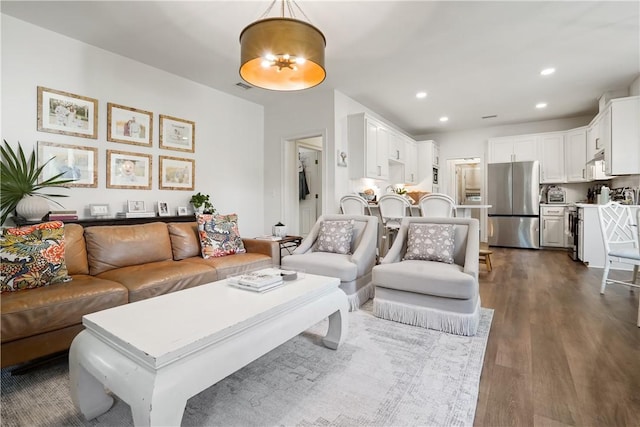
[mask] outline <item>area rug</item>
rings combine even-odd
[[[320,344],[328,325],[325,320],[189,400],[182,421],[183,426],[459,426],[473,425],[483,360],[494,310],[482,309],[478,334],[473,337],[456,336],[379,319],[372,315],[372,306],[370,301],[358,311],[349,313],[349,335],[336,352]],[[7,370],[2,370],[1,399],[1,423],[4,427],[13,426],[132,426],[133,422],[129,405],[118,399],[109,411],[96,419],[86,422],[73,406],[69,393],[68,364],[64,361],[17,376],[11,376]]]

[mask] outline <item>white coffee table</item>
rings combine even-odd
[[[69,361],[72,401],[87,419],[92,419],[111,409],[114,400],[104,389],[109,389],[131,406],[135,425],[180,425],[187,400],[329,316],[328,333],[323,339],[324,346],[335,349],[344,341],[347,331],[348,302],[345,293],[339,289],[339,279],[307,274],[302,278],[261,294],[232,287],[224,280],[94,313],[83,317],[84,330],[74,340],[70,348]]]

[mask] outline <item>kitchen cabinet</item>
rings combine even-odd
[[[588,181],[604,180],[608,180],[614,177],[606,174],[605,169],[605,164],[604,160],[598,160],[596,161],[589,162],[586,166],[587,177]]]
[[[556,132],[552,133],[542,134],[538,137],[538,145],[540,152],[540,183],[562,183],[566,181],[564,159],[565,159],[564,146],[564,138],[565,132]]]
[[[541,246],[548,247],[566,247],[565,226],[565,211],[566,207],[562,206],[541,206],[541,223],[540,238]]]
[[[404,141],[405,147],[405,184],[409,185],[413,185],[418,184],[419,180],[418,167],[418,162],[417,147],[416,143],[412,140],[407,139]]]
[[[538,145],[538,139],[536,135],[518,135],[520,136],[493,138],[489,140],[488,151],[488,163],[502,163],[518,161],[530,161],[539,160]]]
[[[593,159],[596,155],[596,153],[602,149],[600,138],[600,116],[596,116],[592,121],[587,128],[587,160]]]
[[[363,113],[348,116],[348,143],[350,158],[350,178],[355,179],[366,177],[381,180],[387,180],[389,176],[388,145],[388,130],[386,126]]]
[[[396,162],[403,163],[405,162],[405,142],[401,135],[393,131],[389,131],[388,156],[389,160]]]
[[[587,182],[586,164],[588,159],[587,156],[587,128],[582,127],[566,132],[564,140],[565,166],[565,170],[566,182]]]
[[[621,175],[640,174],[640,96],[612,99],[601,113],[600,134],[604,151],[605,171],[608,175]]]

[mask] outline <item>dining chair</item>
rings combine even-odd
[[[380,246],[380,255],[383,256],[390,247],[393,242],[393,238],[400,227],[402,219],[407,216],[411,216],[411,204],[405,197],[397,194],[386,194],[380,197],[378,204],[381,222],[383,227],[383,231]]]
[[[608,284],[620,284],[640,289],[640,284],[637,283],[639,276],[638,272],[640,267],[640,251],[638,225],[640,221],[640,214],[638,214],[635,223],[629,206],[622,205],[616,202],[611,202],[598,206],[598,213],[605,250],[605,262],[600,291],[603,295]],[[630,281],[613,279],[608,276],[613,262],[633,265],[633,274]],[[640,328],[640,307],[639,305],[638,325]]]
[[[420,198],[418,203],[422,217],[429,217],[433,218],[438,217],[454,217],[456,213],[455,202],[451,197],[445,194],[438,193],[426,194]]]
[[[368,202],[364,198],[357,195],[344,195],[340,200],[340,206],[342,214],[349,215],[372,215],[371,210]]]

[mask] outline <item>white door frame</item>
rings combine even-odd
[[[282,155],[281,162],[281,186],[282,190],[281,209],[283,221],[287,228],[289,234],[299,234],[299,204],[297,188],[298,182],[297,159],[297,141],[315,137],[322,137],[321,168],[321,173],[322,177],[321,182],[321,199],[319,215],[324,214],[326,208],[327,192],[327,179],[328,175],[327,168],[328,163],[327,154],[327,132],[324,128],[323,130],[312,130],[301,133],[288,136],[281,139],[281,151]]]

